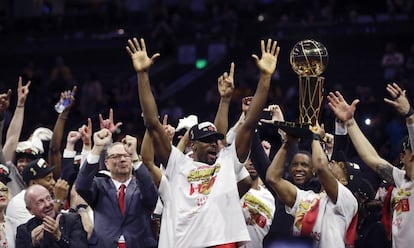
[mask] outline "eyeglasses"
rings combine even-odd
[[[111,154],[106,157],[109,159],[120,160],[123,156],[126,159],[131,159],[131,155],[130,155],[126,153],[122,154]]]

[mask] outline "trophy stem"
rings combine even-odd
[[[319,117],[320,109],[323,99],[323,93],[324,77],[316,76],[299,76],[299,108],[300,112],[299,123],[301,124],[305,124],[313,126],[317,123]]]

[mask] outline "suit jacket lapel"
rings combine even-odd
[[[137,184],[135,179],[134,176],[128,185],[126,189],[125,200],[125,215],[124,215],[125,217],[127,212],[128,213],[133,197],[134,193],[137,188]]]
[[[121,217],[121,213],[118,202],[118,188],[117,190],[114,184],[110,178],[108,178],[103,185],[105,190],[105,192],[107,192],[109,198],[112,206],[116,213]]]

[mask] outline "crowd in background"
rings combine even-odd
[[[406,39],[407,33],[395,34],[386,28],[388,24],[402,25],[412,22],[412,1],[383,1],[379,3],[362,3],[351,1],[251,1],[96,1],[92,4],[88,2],[36,1],[21,8],[13,1],[2,2],[0,9],[0,34],[5,34],[0,40],[7,61],[0,62],[7,71],[0,72],[0,93],[6,93],[8,89],[12,89],[10,108],[4,110],[3,145],[14,115],[13,111],[20,107],[15,85],[21,75],[23,82],[31,81],[30,93],[25,101],[25,119],[22,125],[21,140],[27,140],[36,126],[55,129],[61,114],[56,113],[54,106],[65,95],[76,85],[76,100],[70,110],[70,118],[64,114],[65,122],[60,131],[65,134],[85,124],[87,118],[92,118],[91,129],[96,130],[107,126],[116,141],[128,134],[138,138],[132,144],[139,146],[146,130],[138,96],[137,76],[131,73],[131,64],[122,48],[131,34],[141,33],[148,41],[150,54],[160,52],[162,59],[151,68],[151,85],[160,116],[169,115],[169,124],[177,128],[180,119],[189,114],[196,114],[200,120],[214,120],[221,93],[217,91],[217,77],[230,62],[235,62],[234,82],[235,88],[230,103],[229,126],[237,123],[242,107],[240,103],[247,97],[254,94],[259,76],[257,65],[250,58],[258,49],[245,53],[246,47],[254,47],[252,43],[268,35],[278,39],[281,47],[277,69],[272,75],[267,105],[277,104],[283,112],[285,120],[295,121],[299,115],[297,75],[292,71],[288,62],[290,49],[299,39],[314,38],[324,43],[330,54],[328,68],[324,74],[326,81],[320,119],[328,133],[334,133],[336,129],[335,114],[329,108],[327,97],[328,92],[338,90],[348,99],[360,99],[354,118],[380,156],[393,165],[398,165],[406,148],[401,149],[401,141],[407,133],[405,120],[396,114],[394,109],[384,104],[383,97],[389,97],[388,83],[397,82],[400,87],[407,90],[407,99],[411,101],[414,96],[414,40]],[[219,61],[208,61],[208,65],[198,76],[194,76],[194,64],[178,64],[179,48],[184,44],[195,44],[202,57],[206,55],[205,47],[218,42],[226,48]],[[375,188],[379,187],[386,192],[389,185],[385,183],[368,168],[368,164],[351,149],[348,158],[359,164],[370,185]],[[265,125],[259,128],[263,139],[271,144],[270,155],[276,155],[280,145],[280,135],[271,127]],[[190,79],[187,87],[164,99],[166,93],[183,75]],[[376,205],[369,209],[373,211],[372,218],[377,220],[380,207]],[[391,97],[400,97],[402,90],[396,90],[400,95],[392,91]],[[122,126],[114,125],[114,119],[123,122]],[[71,140],[69,136],[63,135],[62,142]],[[385,193],[376,197],[384,201]],[[88,163],[93,164],[98,160],[88,159]],[[89,239],[91,232],[84,226]],[[108,120],[101,117],[110,114]],[[20,52],[19,45],[25,47]],[[296,29],[302,31],[293,34]]]

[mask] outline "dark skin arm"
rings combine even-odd
[[[63,135],[66,121],[68,117],[75,100],[74,96],[75,96],[77,88],[78,87],[74,86],[71,91],[65,91],[61,93],[61,99],[69,99],[69,104],[62,113],[60,113],[56,122],[53,130],[53,134],[50,142],[48,159],[48,163],[55,166],[53,173],[55,179],[59,178],[61,174],[61,150]]]
[[[143,138],[141,146],[141,155],[143,164],[145,165],[150,173],[157,188],[159,187],[162,175],[160,168],[157,167],[154,162],[154,149],[151,140],[147,131],[146,131]]]
[[[312,147],[312,164],[318,176],[320,182],[328,196],[334,204],[337,202],[338,194],[338,182],[334,175],[331,172],[328,166],[328,160],[319,140],[313,140],[311,145]],[[320,135],[322,137],[324,132],[322,128],[317,125],[313,129],[315,133]]]
[[[219,133],[226,134],[228,130],[228,116],[231,99],[232,95],[234,91],[234,63],[231,63],[230,69],[229,73],[225,72],[218,78],[218,91],[220,95],[220,101],[217,113],[215,118],[214,123]],[[226,138],[223,139],[223,144],[226,144]]]
[[[255,59],[257,67],[260,71],[260,78],[254,95],[250,105],[249,110],[246,114],[246,118],[236,134],[235,142],[238,159],[243,162],[246,160],[249,153],[252,139],[256,126],[260,118],[261,113],[266,104],[272,75],[276,69],[277,60],[280,49],[277,45],[277,42],[270,39],[268,39],[266,44],[264,40],[261,41],[261,49],[262,57],[260,58],[254,54],[251,56]]]
[[[132,60],[134,69],[136,71],[138,80],[138,93],[141,107],[143,114],[144,123],[155,147],[155,155],[165,167],[167,166],[170,153],[172,148],[166,133],[165,132],[163,127],[158,118],[158,109],[151,89],[148,71],[155,61],[160,56],[159,52],[150,57],[148,57],[144,39],[133,38],[128,40],[128,45],[126,49]]]
[[[282,202],[289,207],[293,207],[296,199],[297,194],[297,190],[296,186],[287,180],[283,178],[283,175],[285,170],[284,166],[289,149],[292,149],[297,146],[298,140],[286,134],[286,142],[283,143],[274,157],[268,169],[267,168],[266,179],[267,182],[277,194]]]

